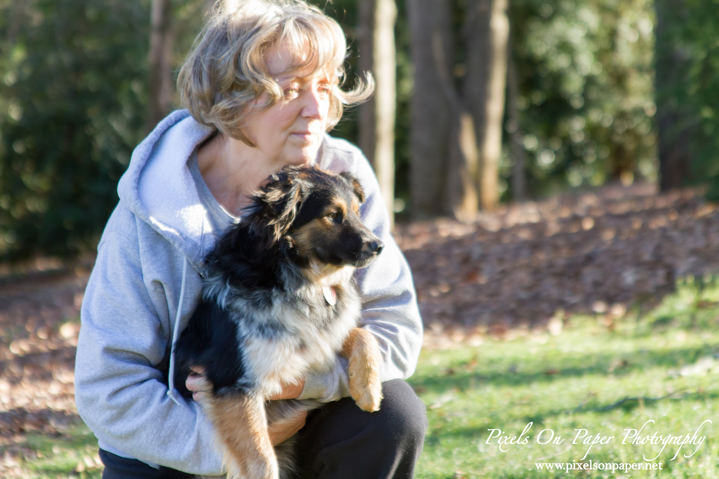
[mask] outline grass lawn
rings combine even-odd
[[[719,442],[719,361],[713,357],[719,352],[719,287],[693,281],[678,284],[678,291],[654,310],[641,315],[630,311],[608,327],[601,318],[571,317],[560,334],[532,333],[507,341],[487,341],[479,347],[459,347],[448,351],[423,351],[416,375],[410,381],[427,405],[430,425],[419,467],[418,478],[508,478],[611,477],[625,474],[596,470],[539,471],[535,463],[572,463],[592,467],[596,463],[661,463],[662,470],[633,470],[629,477],[719,477],[717,462]],[[670,440],[662,452],[662,444],[649,443],[655,432],[654,442],[671,435],[688,441],[681,449]],[[517,437],[531,424],[526,435],[512,444],[512,436]],[[700,426],[693,444],[688,442]],[[640,430],[636,439],[630,429]],[[703,435],[706,439],[699,447],[698,442]]]
[[[549,471],[537,469],[536,463],[570,463],[574,464],[637,463],[661,464],[662,470],[629,472],[629,477],[719,477],[717,462],[719,446],[719,359],[713,358],[719,351],[719,285],[691,280],[679,284],[677,292],[650,312],[629,311],[609,324],[603,317],[570,317],[561,331],[518,334],[513,340],[486,340],[480,347],[460,346],[450,350],[423,351],[416,374],[410,381],[427,406],[430,425],[418,470],[417,478],[476,478],[614,477],[623,473],[598,470]],[[101,468],[97,465],[94,436],[80,424],[65,432],[60,439],[29,435],[26,446],[40,454],[21,465],[29,477],[101,477]],[[643,428],[637,436],[647,441],[652,437],[694,439],[694,444],[675,445],[632,444],[632,438],[625,440],[626,430]],[[529,427],[519,444],[509,442]],[[597,444],[583,444],[587,438]]]
[[[84,423],[80,422],[62,431],[62,435],[57,437],[35,434],[28,434],[25,443],[21,445],[32,452],[19,459],[18,466],[23,472],[21,477],[36,479],[74,478],[87,479],[100,479],[102,475],[102,466],[97,453],[97,439]]]

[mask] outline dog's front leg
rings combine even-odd
[[[219,440],[225,450],[225,465],[227,469],[229,479],[278,479],[279,475],[277,460],[267,432],[267,423],[263,400],[255,395],[235,394],[228,394],[221,396],[212,396],[208,402],[209,413]]]
[[[366,411],[373,412],[378,410],[382,396],[380,377],[380,372],[381,357],[378,342],[371,332],[361,328],[353,328],[344,343],[342,351],[342,355],[348,359],[349,365],[349,383],[351,396],[360,408]]]

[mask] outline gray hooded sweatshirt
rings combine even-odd
[[[86,290],[81,313],[82,324],[77,351],[75,377],[77,411],[99,439],[100,448],[153,465],[159,464],[194,474],[222,475],[220,454],[216,453],[211,425],[197,403],[180,398],[173,384],[174,366],[173,347],[201,298],[203,259],[220,234],[203,202],[187,163],[196,149],[213,131],[197,123],[185,110],[172,113],[137,147],[118,187],[120,200],[105,229],[98,247],[98,256]],[[355,274],[363,300],[362,326],[377,336],[383,356],[381,375],[383,381],[411,376],[421,347],[422,328],[409,266],[388,231],[388,220],[376,178],[362,152],[348,143],[326,135],[315,162],[321,167],[335,172],[350,171],[358,178],[368,197],[360,212],[364,222],[386,245],[378,260]],[[326,374],[307,377],[301,398],[316,398],[326,402],[349,396],[346,361],[338,356],[334,370]]]

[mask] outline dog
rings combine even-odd
[[[358,180],[348,173],[334,174],[312,166],[289,166],[268,178],[243,212],[241,222],[229,227],[206,258],[202,300],[177,344],[176,356],[178,376],[175,384],[182,385],[193,367],[202,367],[213,388],[201,405],[212,421],[230,478],[265,479],[293,477],[292,439],[273,449],[268,436],[267,425],[288,420],[301,411],[320,407],[317,401],[265,401],[267,397],[280,392],[283,384],[296,383],[309,373],[327,370],[335,364],[337,353],[347,358],[351,396],[362,410],[378,411],[382,396],[379,376],[380,360],[379,343],[368,330],[357,327],[362,303],[352,276],[355,270],[369,265],[381,252],[384,245],[360,220],[359,209],[366,197]]]

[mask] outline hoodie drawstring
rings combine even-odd
[[[176,315],[170,354],[170,359],[168,377],[168,389],[167,394],[176,404],[181,405],[180,400],[177,396],[177,392],[174,385],[175,353],[175,346],[179,335],[180,325],[186,282],[187,266],[188,260],[184,258],[181,287],[179,302]]]

